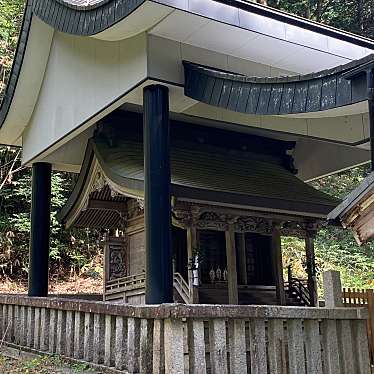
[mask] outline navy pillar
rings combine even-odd
[[[145,240],[146,262],[146,304],[173,303],[173,278],[171,244],[171,212],[170,189],[170,146],[169,123],[169,107],[168,88],[161,85],[151,85],[144,88],[143,95],[143,106],[144,112],[143,116],[144,168],[145,188],[144,192],[145,204]]]
[[[48,296],[48,278],[49,256],[50,220],[51,186],[51,164],[45,163],[34,163],[32,169],[32,192],[31,215],[30,250],[29,279],[28,292],[28,296],[40,296],[38,297]]]

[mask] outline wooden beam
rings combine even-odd
[[[309,236],[305,240],[305,244],[307,264],[308,285],[309,295],[310,293],[311,306],[317,306],[318,300],[318,291],[316,277],[315,259],[314,246],[314,241],[313,237]]]
[[[89,199],[87,206],[87,209],[94,209],[109,210],[113,210],[122,213],[127,211],[127,203],[125,202],[111,201],[105,200]]]
[[[229,304],[235,305],[238,304],[238,294],[237,271],[236,261],[235,238],[235,233],[232,225],[230,225],[229,230],[225,232],[226,244],[227,269],[228,271],[228,286]]]
[[[238,244],[237,249],[238,247],[238,268],[239,272],[238,274],[239,284],[246,285],[248,284],[247,274],[246,253],[246,246],[245,233],[237,233]]]
[[[194,250],[197,249],[197,231],[195,227],[188,227],[187,230],[187,244],[188,266],[188,281],[190,292],[190,303],[195,304],[199,302],[198,297],[198,286],[194,286],[193,264],[194,260]]]
[[[280,234],[279,227],[275,226],[272,233],[272,248],[273,256],[274,276],[276,283],[276,293],[278,302],[281,306],[286,304],[284,287],[283,268],[282,254],[281,245],[281,238]]]

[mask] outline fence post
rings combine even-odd
[[[342,299],[342,290],[340,276],[340,272],[332,270],[323,272],[324,295],[325,301],[325,307],[330,308],[341,307],[343,306]]]

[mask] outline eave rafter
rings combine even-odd
[[[323,111],[350,105],[368,100],[367,76],[361,73],[371,68],[374,63],[374,54],[335,68],[301,76],[292,76],[276,78],[265,78],[251,77],[196,64],[184,60],[185,82],[185,95],[193,99],[218,107],[242,113],[262,115],[287,115]]]

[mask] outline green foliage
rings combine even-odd
[[[8,78],[14,53],[17,45],[18,33],[23,15],[24,0],[0,0],[0,91],[4,89],[6,82]]]
[[[27,276],[30,223],[29,217],[31,193],[30,185],[31,177],[30,169],[20,169],[19,156],[13,166],[18,150],[7,147],[0,147],[0,183],[5,182],[0,188],[0,275],[21,278]],[[74,177],[65,173],[54,173],[52,180],[52,211],[51,234],[51,273],[88,273],[92,275],[99,275],[102,266],[96,259],[100,249],[100,233],[84,230],[66,231],[56,222],[56,213],[63,205],[74,183]],[[324,227],[316,239],[316,252],[318,269],[334,268],[341,271],[344,285],[357,287],[366,286],[374,281],[374,245],[357,246],[350,232],[333,227]],[[373,0],[268,0],[268,5],[342,29],[370,37],[374,36],[374,24],[373,20],[374,4]],[[9,73],[17,42],[17,38],[22,19],[24,0],[0,0],[0,97]],[[339,198],[343,198],[360,183],[368,171],[367,167],[361,167],[337,175],[324,178],[312,184],[316,187]],[[303,241],[293,238],[283,238],[284,266],[291,265],[298,276],[305,277],[305,251]],[[11,166],[17,172],[9,173]]]
[[[267,5],[304,17],[327,24],[331,26],[368,37],[374,37],[374,23],[372,22],[374,9],[374,4],[372,0],[269,0]]]

